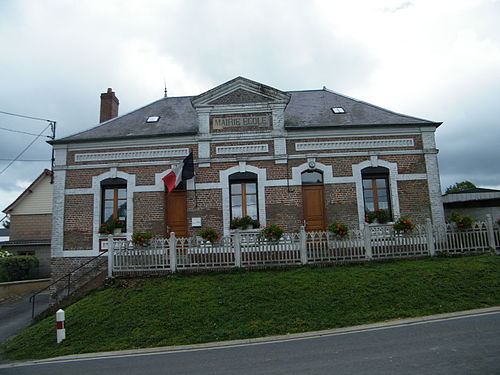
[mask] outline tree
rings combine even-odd
[[[471,189],[476,188],[476,185],[469,181],[462,181],[450,186],[446,189],[445,194],[454,193],[459,193],[463,191]]]

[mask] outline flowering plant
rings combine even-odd
[[[374,211],[370,211],[365,214],[365,222],[369,223],[373,223],[376,219],[380,224],[384,224],[388,222],[389,220],[389,214],[386,210],[380,209]]]
[[[393,226],[394,230],[398,232],[408,233],[412,231],[415,227],[416,226],[412,221],[405,217],[402,217],[397,220]]]
[[[328,230],[333,233],[337,236],[341,237],[341,238],[346,236],[348,233],[348,227],[346,224],[337,222],[333,222],[328,226]]]
[[[463,215],[453,214],[451,217],[451,221],[455,222],[459,230],[467,230],[471,228],[474,222],[473,218],[467,215]]]
[[[199,236],[203,238],[206,241],[210,241],[208,242],[213,243],[217,241],[220,237],[220,233],[214,229],[212,228],[204,228],[199,232]]]
[[[116,229],[125,229],[126,225],[125,221],[111,219],[106,222],[102,224],[101,225],[98,232],[102,234],[112,234],[115,228]]]
[[[8,257],[13,255],[8,251],[6,250],[0,250],[0,258],[3,258]]]
[[[135,245],[148,246],[154,234],[150,233],[140,232],[134,232],[132,236],[132,241]]]
[[[253,219],[249,216],[245,216],[243,217],[238,217],[231,220],[230,224],[230,228],[233,229],[242,228],[240,229],[245,229],[249,226],[252,226],[252,228],[259,228],[261,223],[257,220]]]
[[[265,238],[269,240],[279,240],[281,237],[284,231],[280,226],[274,224],[270,224],[263,228],[260,232],[261,235]]]

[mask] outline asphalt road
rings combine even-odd
[[[382,327],[366,331],[351,332],[277,342],[252,344],[229,347],[143,354],[123,355],[117,354],[111,357],[64,360],[59,360],[52,363],[41,363],[23,364],[17,367],[0,367],[0,374],[72,374],[112,374],[128,375],[169,374],[216,375],[237,374],[245,375],[268,374],[347,374],[351,375],[368,374],[423,374],[428,375],[441,374],[500,375],[500,311],[491,313],[388,327]]]
[[[23,330],[25,328],[31,324],[32,309],[32,305],[29,301],[30,294],[24,294],[26,295],[17,296],[1,302],[0,305],[0,345],[6,342],[8,338]],[[48,292],[36,296],[35,315],[43,311],[48,307],[49,296]]]

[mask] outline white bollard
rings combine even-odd
[[[65,330],[64,321],[65,323],[65,314],[64,310],[60,309],[56,312],[57,332],[57,342],[58,344],[63,341],[66,337]]]

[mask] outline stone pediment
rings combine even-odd
[[[192,99],[193,107],[238,105],[264,103],[267,104],[287,104],[291,98],[289,94],[276,89],[242,77],[238,77],[197,96]]]
[[[218,98],[208,103],[210,105],[220,105],[237,104],[256,103],[260,103],[273,101],[271,98],[261,95],[242,89],[237,89],[232,92],[224,96]]]

